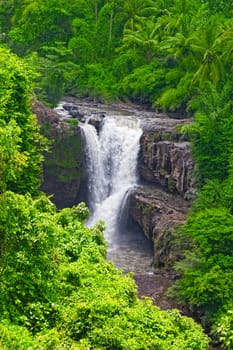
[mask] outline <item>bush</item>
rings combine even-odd
[[[93,64],[87,65],[87,72],[88,76],[87,87],[88,91],[91,96],[99,101],[104,102],[110,102],[118,99],[118,86],[110,69],[99,63],[100,64]]]
[[[175,111],[182,107],[186,107],[185,106],[190,97],[190,91],[191,77],[192,79],[191,73],[189,73],[183,74],[182,70],[178,70],[177,74],[181,76],[178,81],[175,85],[175,87],[170,87],[174,85],[174,80],[171,84],[171,81],[163,90],[165,91],[156,99],[154,99],[154,104],[153,102],[154,107],[160,107],[162,110]],[[169,75],[170,71],[166,74]]]
[[[32,89],[32,72],[24,62],[4,48],[0,48],[0,126],[4,128],[3,133],[1,137],[0,142],[3,143],[4,134],[9,138],[3,147],[0,152],[0,157],[3,169],[10,166],[6,174],[4,170],[0,170],[0,176],[6,176],[5,181],[5,188],[19,193],[28,193],[36,194],[40,183],[41,163],[43,159],[42,153],[46,148],[46,142],[40,134],[36,117],[31,113],[31,103],[30,96]],[[16,132],[15,139],[11,141],[12,137],[11,132],[13,126]],[[13,164],[13,161],[15,169],[12,168]]]
[[[209,324],[213,322],[213,317],[224,307],[232,302],[233,275],[232,271],[233,267],[233,259],[232,255],[233,243],[233,218],[227,209],[221,208],[215,209],[207,209],[200,212],[195,212],[189,218],[183,229],[187,239],[192,241],[193,249],[186,252],[184,260],[176,264],[176,269],[182,274],[182,278],[178,280],[171,290],[173,295],[179,295],[180,301],[186,302],[192,309],[199,312],[205,323]]]
[[[231,350],[233,347],[233,309],[228,309],[228,311],[227,312],[223,312],[219,315],[215,321],[215,324],[212,333],[215,338],[217,334],[217,337],[220,341],[226,350]]]
[[[137,68],[130,74],[129,74],[122,80],[121,87],[123,95],[140,102],[143,103],[153,102],[152,101],[157,95],[159,91],[164,85],[164,73],[165,75],[164,69],[160,68],[156,63],[150,63],[152,64],[142,66]]]

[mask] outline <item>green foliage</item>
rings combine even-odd
[[[155,100],[154,105],[156,107],[158,106],[162,108],[162,110],[169,110],[174,111],[182,107],[188,100],[190,96],[190,94],[191,74],[187,72],[184,76],[181,71],[179,75],[183,75],[183,77],[179,77],[178,80],[176,87],[174,87],[166,88],[165,90],[159,98]],[[170,81],[169,86],[172,86],[173,85]],[[170,73],[169,71],[167,75]]]
[[[26,65],[7,51],[2,49],[2,77],[7,78],[7,84],[1,84],[0,95],[2,105],[0,110],[1,122],[1,157],[0,236],[0,348],[5,349],[87,349],[92,348],[106,349],[113,346],[120,349],[151,349],[155,346],[160,349],[183,347],[181,349],[206,349],[209,341],[200,328],[192,320],[181,317],[178,312],[162,312],[146,301],[139,302],[136,295],[136,286],[130,275],[125,276],[111,264],[106,261],[106,244],[103,237],[104,225],[101,221],[91,229],[84,225],[89,213],[84,204],[58,212],[53,204],[43,195],[33,199],[30,194],[20,194],[6,190],[10,189],[23,193],[27,191],[36,194],[32,184],[35,179],[35,169],[38,169],[40,157],[39,151],[43,145],[34,116],[31,114],[27,76],[24,71]],[[110,87],[111,73],[98,64],[89,66],[88,84],[96,91],[101,87],[103,92]],[[63,51],[54,47],[46,51],[51,53],[48,58],[52,63],[51,52],[62,53]],[[28,61],[37,59],[38,55],[31,55]],[[9,62],[9,69],[6,63],[6,57]],[[75,128],[71,125],[71,131]]]
[[[71,208],[65,208],[60,211],[58,217],[58,223],[62,225],[63,227],[69,224],[69,223],[73,218],[76,220],[78,220],[83,223],[87,220],[90,214],[89,210],[88,209],[84,203],[80,203],[78,206],[74,206]]]
[[[230,157],[229,175],[227,178],[222,184],[222,191],[224,194],[224,202],[225,206],[230,209],[232,214],[233,212],[233,170],[233,160],[231,155]]]
[[[18,177],[24,171],[27,164],[27,156],[25,152],[20,152],[20,146],[22,142],[20,135],[21,131],[14,120],[13,120],[6,124],[3,120],[0,129],[0,150],[1,148],[0,157],[0,193],[6,189],[8,183],[11,182],[16,181]]]
[[[228,311],[221,314],[218,317],[215,323],[215,325],[213,331],[213,335],[217,334],[218,337],[222,344],[226,350],[231,350],[233,346],[233,310],[229,309]]]
[[[186,240],[193,242],[193,250],[190,250],[185,253],[185,259],[177,264],[176,268],[182,275],[182,279],[178,280],[172,288],[172,294],[178,293],[181,301],[186,301],[193,310],[199,311],[204,322],[208,324],[212,324],[214,315],[232,303],[233,273],[232,275],[233,261],[232,253],[233,245],[233,218],[229,211],[223,208],[212,209],[204,209],[201,211],[195,212],[189,218],[183,229]]]
[[[57,262],[59,258],[59,252],[55,250],[56,242],[55,232],[59,230],[55,226],[55,219],[51,220],[55,209],[45,196],[33,201],[30,196],[26,197],[9,192],[5,192],[0,199],[0,207],[1,217],[0,221],[1,233],[1,275],[0,284],[1,294],[0,301],[1,317],[8,318],[12,321],[26,324],[31,329],[37,328],[48,323],[50,318],[48,315],[52,313],[51,300],[54,296],[55,283],[54,282],[54,274],[56,274]]]
[[[27,328],[20,326],[12,324],[5,320],[5,321],[0,322],[0,350],[13,350],[17,349],[22,350],[36,350],[40,349],[49,350],[84,350],[89,349],[84,345],[80,344],[80,345],[68,338],[67,335],[60,332],[55,328],[49,330],[45,330],[33,337]]]
[[[88,76],[87,83],[88,90],[91,91],[91,94],[95,99],[100,100],[103,102],[109,102],[113,101],[117,98],[118,94],[118,87],[111,72],[108,68],[106,68],[101,64],[93,64],[87,66],[87,72]]]
[[[0,349],[3,350],[13,350],[17,348],[17,349],[22,350],[31,348],[33,344],[33,339],[29,331],[25,328],[21,326],[13,325],[10,323],[6,321],[2,321],[1,323],[0,321]]]
[[[39,75],[35,81],[35,92],[38,98],[48,104],[54,106],[58,103],[66,91],[70,93],[74,92],[74,88],[79,81],[83,78],[83,70],[76,63],[72,61],[72,55],[71,50],[66,48],[64,42],[55,42],[53,46],[43,46],[42,51],[44,56],[39,56],[37,52],[33,52],[26,57],[28,64],[39,72]]]
[[[210,0],[205,0],[208,4],[211,11],[215,13],[224,12],[224,15],[229,16],[232,12],[232,4],[231,2],[227,2],[223,0],[214,0],[216,1]]]
[[[93,333],[93,338],[97,346],[101,346],[103,348],[107,348],[109,345],[115,349],[120,349],[125,350],[130,349],[134,350],[145,349],[179,349],[188,349],[189,347],[195,349],[206,349],[207,343],[200,338],[199,330],[197,328],[192,335],[195,340],[195,344],[190,338],[190,328],[192,328],[192,323],[190,319],[183,317],[175,310],[171,312],[162,312],[156,307],[151,308],[151,304],[150,301],[142,301],[144,302],[139,302],[130,308],[126,308],[120,315],[116,315],[101,327],[96,328]]]
[[[69,299],[69,305],[64,305],[61,317],[61,323],[64,331],[67,330],[69,335],[73,340],[88,339],[94,348],[106,349],[112,347],[115,349],[152,349],[156,348],[163,349],[170,347],[175,349],[182,344],[182,349],[188,349],[189,347],[195,349],[206,349],[208,340],[202,337],[198,328],[193,329],[193,320],[182,318],[178,312],[162,312],[148,301],[138,301],[136,297],[135,285],[129,275],[122,278],[122,274],[110,264],[99,261],[98,256],[94,248],[89,245],[88,252],[91,256],[85,253],[78,262],[65,267],[64,272],[68,282],[79,288],[74,290]],[[190,333],[191,328],[194,333]]]
[[[198,169],[199,181],[202,184],[208,180],[217,180],[221,182],[228,177],[231,164],[231,150],[233,146],[232,133],[233,118],[230,86],[226,85],[220,93],[210,84],[198,100],[194,101],[198,110],[195,114],[195,123],[191,126],[190,131],[193,142],[193,150]]]
[[[212,208],[224,208],[222,207],[230,208],[230,206],[228,202],[227,195],[232,196],[232,191],[226,189],[224,190],[225,185],[217,180],[206,180],[206,184],[202,187],[194,204],[192,208],[193,210],[198,211],[204,210],[207,208],[211,209]]]
[[[104,226],[101,222],[91,229],[84,226],[88,211],[84,204],[58,212],[44,195],[35,200],[28,196],[17,195],[11,192],[5,192],[0,199],[1,218],[0,222],[1,242],[0,309],[0,343],[2,349],[37,349],[43,345],[43,349],[107,349],[111,347],[118,349],[177,349],[207,349],[208,340],[200,328],[190,319],[182,317],[177,311],[169,312],[162,312],[148,301],[138,301],[136,294],[136,286],[130,275],[124,275],[111,264],[105,261],[106,247],[103,237]]]
[[[1,288],[0,303],[0,344],[1,348],[88,349],[201,349],[207,348],[206,339],[193,322],[174,312],[161,313],[147,302],[137,302],[135,287],[129,276],[124,276],[105,260],[106,248],[102,233],[104,228],[102,223],[91,229],[83,227],[88,211],[83,205],[58,212],[44,196],[34,200],[29,196],[24,197],[11,192],[36,194],[40,180],[41,153],[46,147],[30,109],[31,80],[35,81],[34,90],[39,97],[51,105],[56,104],[64,94],[89,95],[101,101],[110,101],[124,98],[152,104],[156,108],[168,111],[180,109],[195,113],[195,122],[189,128],[192,139],[199,186],[198,200],[182,234],[193,248],[177,266],[183,277],[177,283],[174,289],[179,298],[198,311],[207,324],[213,325],[212,330],[228,350],[232,347],[232,314],[224,311],[232,309],[232,215],[233,209],[232,102],[232,3],[220,0],[130,1],[114,1],[18,0],[0,1],[0,41],[25,57],[28,65],[4,48],[0,48],[0,185],[0,227]],[[40,76],[32,74],[32,70],[39,72]]]
[[[93,47],[90,42],[89,43],[87,39],[80,37],[72,37],[69,42],[69,49],[71,49],[73,53],[74,59],[74,61],[78,61],[78,62],[83,64],[86,63],[91,63],[93,60],[94,53],[93,51]]]
[[[31,55],[33,51],[38,53],[37,68],[41,73],[41,78],[38,82],[39,94],[46,102],[54,105],[63,94],[74,93],[83,96],[87,94],[102,100],[107,100],[126,96],[134,100],[145,101],[167,110],[183,107],[197,94],[196,87],[204,88],[208,82],[212,82],[219,90],[224,82],[230,81],[232,60],[232,19],[230,15],[233,6],[222,1],[182,0],[169,1],[155,0],[122,2],[124,1],[74,1],[70,3],[65,0],[30,0],[21,2],[11,0],[2,4],[0,14],[0,39],[20,55]],[[175,84],[169,85],[165,79],[159,80],[163,69],[164,78],[174,65],[180,74]],[[139,89],[144,78],[145,64],[152,65],[156,64],[149,80]],[[96,71],[92,66],[98,67],[98,71],[103,70],[106,76],[102,84]],[[133,79],[134,88],[128,87]],[[154,83],[159,79],[158,86]],[[93,77],[90,83],[90,73]],[[95,85],[93,79],[97,80]],[[125,82],[121,83],[125,77]]]
[[[233,221],[232,152],[232,120],[231,84],[227,83],[220,93],[212,84],[206,84],[205,90],[188,105],[195,111],[195,122],[186,128],[191,136],[193,151],[196,163],[196,177],[199,187],[199,191],[190,216],[179,239],[183,242],[188,242],[189,250],[185,254],[185,259],[176,264],[176,268],[181,277],[169,292],[182,303],[186,303],[201,317],[203,324],[210,327],[213,338],[216,342],[222,342],[225,349],[230,349],[232,345],[232,331],[231,318],[226,316],[226,311],[232,308],[232,280],[233,258],[232,254],[233,244]]]
[[[125,95],[143,103],[148,102],[155,96],[157,91],[163,86],[164,78],[164,69],[158,69],[157,65],[153,63],[149,65],[144,65],[135,69],[133,72],[125,77],[122,82],[122,90]]]
[[[94,244],[95,253],[92,257],[105,255],[105,244],[101,233],[102,227],[98,226],[91,231],[81,224],[87,217],[89,213],[86,207],[82,204],[71,209],[65,209],[57,214],[54,206],[46,197],[42,196],[36,200],[9,192],[5,192],[1,197],[0,202],[1,218],[0,222],[1,234],[1,267],[0,284],[1,294],[0,301],[1,317],[26,326],[33,332],[48,326],[53,322],[55,317],[60,287],[58,266],[63,262],[76,261],[80,256],[81,252]]]
[[[121,81],[122,80],[131,73],[132,73],[134,69],[140,66],[144,62],[136,53],[134,49],[130,50],[126,50],[128,51],[121,53],[121,49],[117,57],[114,59],[113,64],[113,74],[117,81]],[[128,91],[125,92],[128,93]]]
[[[0,48],[0,123],[2,132],[0,140],[1,146],[1,188],[8,189],[21,193],[36,193],[40,182],[41,164],[43,158],[41,154],[45,147],[45,141],[40,134],[36,118],[32,113],[30,108],[31,78],[32,73],[26,64],[21,60],[4,48]],[[13,127],[15,134],[15,139],[13,133]]]

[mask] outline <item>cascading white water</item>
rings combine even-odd
[[[138,121],[127,117],[111,116],[104,119],[98,136],[96,130],[92,125],[84,124],[81,126],[85,135],[87,160],[88,180],[89,201],[92,213],[88,225],[94,225],[98,220],[103,220],[106,226],[105,237],[111,245],[114,241],[116,236],[118,216],[123,199],[125,194],[128,189],[136,184],[136,175],[137,157],[139,149],[139,140],[142,132]]]

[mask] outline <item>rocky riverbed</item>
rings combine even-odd
[[[138,295],[140,297],[149,297],[153,300],[154,304],[158,306],[162,309],[170,309],[179,307],[175,302],[166,298],[165,294],[168,289],[174,282],[174,273],[161,270],[158,270],[157,273],[145,274],[135,274],[134,279],[137,285]],[[185,313],[185,310],[182,311]],[[187,309],[186,312],[187,315]]]

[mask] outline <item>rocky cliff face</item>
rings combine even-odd
[[[180,124],[190,123],[187,119],[182,120],[172,119],[165,116],[158,116],[154,115],[152,120],[145,120],[143,126],[143,134],[141,138],[138,170],[142,186],[130,192],[129,207],[129,215],[142,229],[145,235],[154,242],[154,263],[156,267],[170,267],[179,257],[180,252],[177,251],[173,241],[173,234],[174,230],[185,222],[192,200],[195,196],[195,186],[193,174],[194,168],[194,163],[191,155],[190,144],[185,135],[179,132],[177,126]]]
[[[177,120],[166,117],[160,118],[155,117],[152,124],[148,123],[144,128],[144,131],[141,140],[139,162],[139,174],[142,180],[152,185],[161,187],[166,191],[172,193],[176,193],[188,199],[194,195],[195,191],[194,176],[193,178],[194,163],[191,156],[190,144],[184,134],[178,132],[177,128],[179,124],[185,124],[189,122],[186,120]]]
[[[46,153],[43,172],[44,176],[43,183],[40,189],[48,195],[52,195],[52,201],[56,204],[58,208],[69,207],[85,199],[85,194],[82,185],[85,181],[84,159],[81,142],[80,131],[77,124],[77,120],[72,119],[68,120],[64,118],[59,117],[57,113],[53,110],[45,107],[40,103],[36,102],[33,107],[33,111],[37,116],[43,133],[51,142],[51,147],[50,152]]]
[[[167,268],[172,266],[175,261],[179,258],[180,252],[176,250],[173,241],[173,234],[174,230],[184,223],[191,203],[177,195],[168,193],[161,189],[153,187],[140,187],[132,191],[131,192],[129,198],[129,207],[128,212],[131,218],[140,226],[147,237],[154,242],[154,263],[155,267],[163,267]]]

